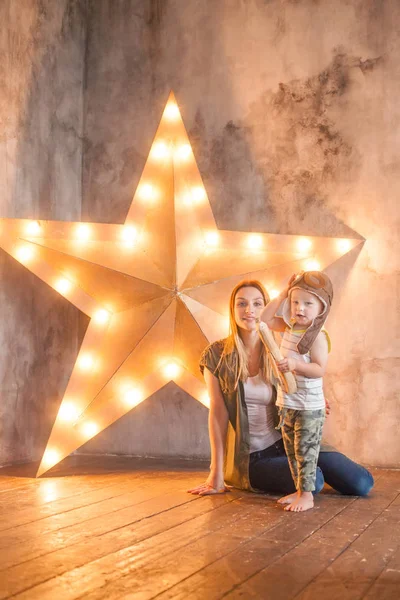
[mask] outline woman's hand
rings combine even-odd
[[[206,481],[200,485],[187,491],[190,493],[202,496],[217,494],[221,494],[229,491],[229,488],[225,487],[223,476],[217,476],[211,473],[210,474]]]
[[[329,402],[325,397],[325,412],[327,417],[329,415],[331,411],[331,407]]]

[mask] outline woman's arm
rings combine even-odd
[[[188,491],[193,494],[204,495],[222,493],[227,491],[224,482],[224,474],[223,470],[226,439],[229,418],[218,379],[205,367],[204,376],[210,400],[210,406],[208,423],[211,452],[211,460],[210,473],[205,483]]]

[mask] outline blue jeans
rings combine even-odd
[[[372,475],[368,470],[338,452],[332,451],[327,452],[321,451],[318,458],[315,488],[315,493],[320,492],[324,485],[324,481],[340,493],[348,495],[366,496],[373,486],[374,482]],[[289,494],[295,492],[295,487],[291,475],[287,458],[282,440],[278,440],[275,444],[264,450],[252,453],[250,457],[249,472],[250,482],[253,487],[265,492],[275,494]]]

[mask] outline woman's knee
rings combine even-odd
[[[365,469],[363,473],[359,473],[357,478],[354,479],[351,483],[352,491],[351,489],[350,495],[361,496],[367,496],[371,490],[374,484],[374,479],[371,473]]]

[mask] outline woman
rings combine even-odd
[[[224,340],[213,343],[203,352],[200,363],[210,398],[209,425],[211,456],[210,474],[204,483],[189,491],[194,494],[203,495],[222,493],[227,491],[225,483],[244,490],[259,490],[275,494],[292,494],[295,490],[280,433],[275,428],[278,418],[275,402],[275,382],[266,350],[258,335],[257,322],[263,309],[269,301],[268,293],[259,281],[252,280],[239,283],[232,292],[230,302],[230,335]],[[321,491],[325,481],[342,494],[367,495],[374,483],[372,475],[364,468],[340,453],[322,444],[318,461],[316,492]]]

